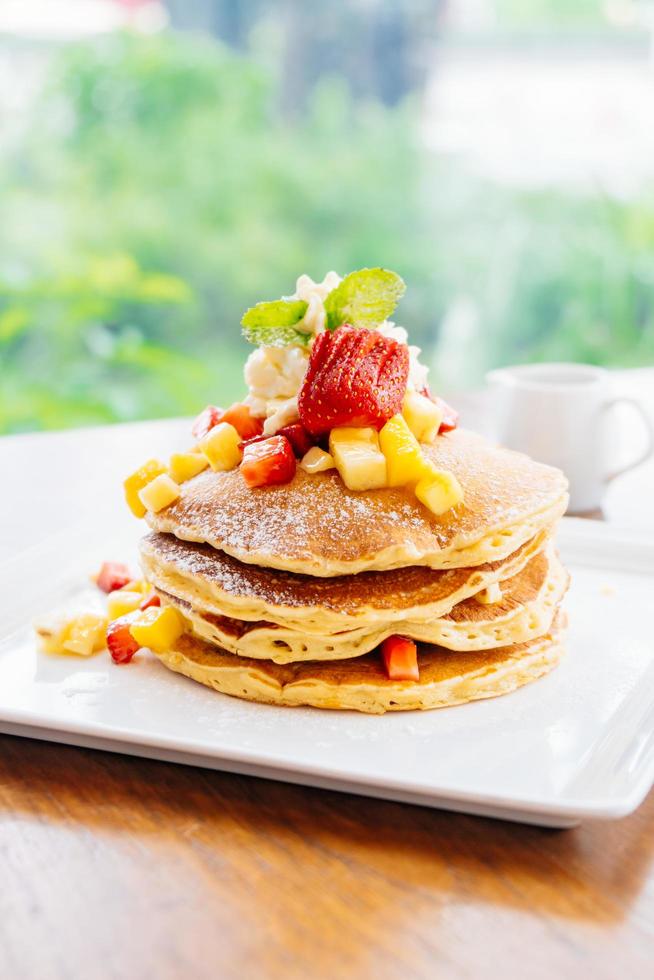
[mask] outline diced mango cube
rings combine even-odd
[[[388,421],[379,433],[379,442],[387,463],[387,485],[393,487],[416,483],[428,475],[429,465],[422,452],[419,444],[402,415],[398,414]]]
[[[73,620],[71,617],[66,618],[62,616],[48,616],[35,623],[35,630],[39,638],[40,646],[45,652],[52,653],[64,653],[63,644],[68,637]]]
[[[200,444],[201,450],[214,471],[225,471],[232,470],[240,464],[242,456],[242,451],[240,447],[241,437],[235,428],[229,423],[223,422],[213,427]]]
[[[63,643],[63,650],[81,656],[89,656],[105,648],[105,636],[108,623],[107,617],[96,613],[89,613],[76,616],[70,625],[68,634]]]
[[[107,607],[109,619],[112,621],[119,618],[127,613],[139,608],[144,598],[142,591],[131,591],[123,589],[110,593],[107,600]]]
[[[150,593],[152,586],[144,579],[135,579],[137,580],[132,580],[125,585],[121,591],[136,592],[140,592],[142,596]]]
[[[179,484],[184,482],[194,477],[207,468],[209,464],[208,460],[204,454],[200,452],[189,452],[185,453],[176,453],[171,455],[169,462],[169,473],[172,479]]]
[[[176,484],[166,472],[158,476],[143,488],[138,495],[146,510],[156,514],[180,497],[180,489],[177,483]]]
[[[330,453],[343,482],[350,490],[361,491],[385,487],[387,472],[386,460],[379,447],[379,439],[376,430],[369,428],[356,428],[344,427],[333,429],[330,434],[329,443]]]
[[[128,477],[123,483],[125,496],[128,505],[136,517],[141,518],[145,515],[146,509],[139,497],[139,493],[144,487],[158,476],[166,472],[166,466],[157,459],[150,459],[140,468]]]
[[[421,502],[437,516],[444,514],[452,508],[463,501],[463,491],[455,475],[447,471],[439,471],[434,468],[428,476],[418,482],[415,488],[416,495]]]
[[[411,431],[418,441],[425,443],[432,443],[438,434],[443,417],[441,408],[429,398],[415,391],[407,391],[403,403],[402,413]]]
[[[82,656],[89,656],[105,647],[105,633],[108,621],[106,616],[99,613],[83,613],[75,615],[71,615],[45,620],[36,625],[36,631],[39,637],[44,652],[60,654],[71,653]]]
[[[130,632],[135,641],[141,646],[146,647],[156,652],[163,652],[169,649],[184,631],[184,620],[180,613],[172,606],[165,606],[159,607],[153,606],[148,608],[138,615],[130,625]]]
[[[326,471],[335,468],[335,463],[333,457],[318,446],[314,446],[306,453],[299,464],[301,469],[310,474]]]

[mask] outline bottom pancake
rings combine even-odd
[[[238,656],[222,651],[186,632],[170,651],[157,654],[165,666],[221,693],[252,701],[289,706],[310,706],[327,709],[345,709],[378,714],[388,711],[433,709],[506,694],[547,673],[557,665],[563,653],[561,616],[547,635],[525,643],[486,651],[454,652],[438,647],[424,645],[419,648],[420,681],[389,681],[377,652],[347,661],[299,663],[281,665]]]

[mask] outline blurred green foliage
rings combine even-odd
[[[263,63],[198,37],[163,34],[152,38],[118,36],[62,51],[45,90],[15,140],[0,155],[0,432],[192,413],[208,401],[225,402],[242,394],[241,364],[247,350],[238,329],[241,312],[252,303],[291,292],[299,272],[321,277],[331,268],[344,272],[367,265],[384,265],[402,273],[409,287],[398,317],[434,356],[436,379],[448,387],[477,380],[482,369],[506,361],[557,357],[608,363],[638,363],[654,359],[654,208],[650,202],[625,203],[561,192],[530,192],[489,186],[422,148],[416,107],[411,100],[393,109],[352,99],[343,81],[326,79],[314,89],[306,112],[292,119],[280,112],[280,80]],[[459,334],[449,311],[464,299],[474,313],[468,332]],[[439,330],[446,350],[439,354]]]

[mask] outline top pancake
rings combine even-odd
[[[183,485],[180,498],[166,509],[146,517],[151,527],[189,541],[204,542],[244,562],[321,577],[419,565],[438,569],[473,566],[505,557],[563,514],[567,504],[566,481],[561,471],[536,463],[527,457],[486,443],[481,437],[463,430],[456,430],[421,448],[437,467],[454,472],[463,489],[465,502],[438,518],[420,503],[410,489],[398,488],[361,492],[348,491],[337,472],[309,475],[299,468],[291,484],[249,489],[238,471],[203,473]]]

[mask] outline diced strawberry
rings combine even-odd
[[[139,645],[132,636],[130,630],[130,625],[136,617],[137,612],[131,612],[111,622],[107,628],[106,643],[114,663],[119,664],[129,663],[136,652],[140,649]]]
[[[144,610],[151,607],[159,607],[161,604],[161,600],[158,594],[152,592],[146,596],[139,606],[139,610],[143,611]]]
[[[387,675],[390,680],[406,680],[419,681],[419,671],[417,659],[417,647],[414,641],[398,635],[394,635],[387,638],[382,644],[381,651]]]
[[[332,333],[325,332],[318,335],[312,347],[308,368],[298,399],[300,421],[312,436],[319,436],[336,427],[345,426],[382,428],[385,422],[400,411],[406,389],[409,367],[409,353],[407,345],[385,336],[378,331],[344,325]]]
[[[242,403],[235,403],[223,413],[218,421],[230,423],[237,430],[243,441],[247,441],[256,437],[262,434],[264,419],[252,416],[249,407]]]
[[[432,396],[432,400],[439,406],[443,414],[442,421],[439,430],[440,434],[456,429],[459,419],[459,413],[453,408],[443,399],[438,396]]]
[[[296,457],[300,459],[315,445],[315,441],[301,423],[294,423],[280,429],[277,434],[286,437],[290,443]]]
[[[222,420],[223,410],[215,406],[209,405],[198,415],[194,421],[192,428],[192,435],[199,440],[205,437],[211,429],[217,425]]]
[[[133,578],[127,565],[117,562],[110,561],[103,563],[97,576],[96,583],[98,587],[107,594],[113,591],[123,588]]]
[[[252,488],[271,485],[288,483],[293,479],[296,469],[296,460],[290,443],[285,436],[276,435],[266,439],[246,444],[243,453],[243,459],[240,465],[240,470],[247,485]]]

